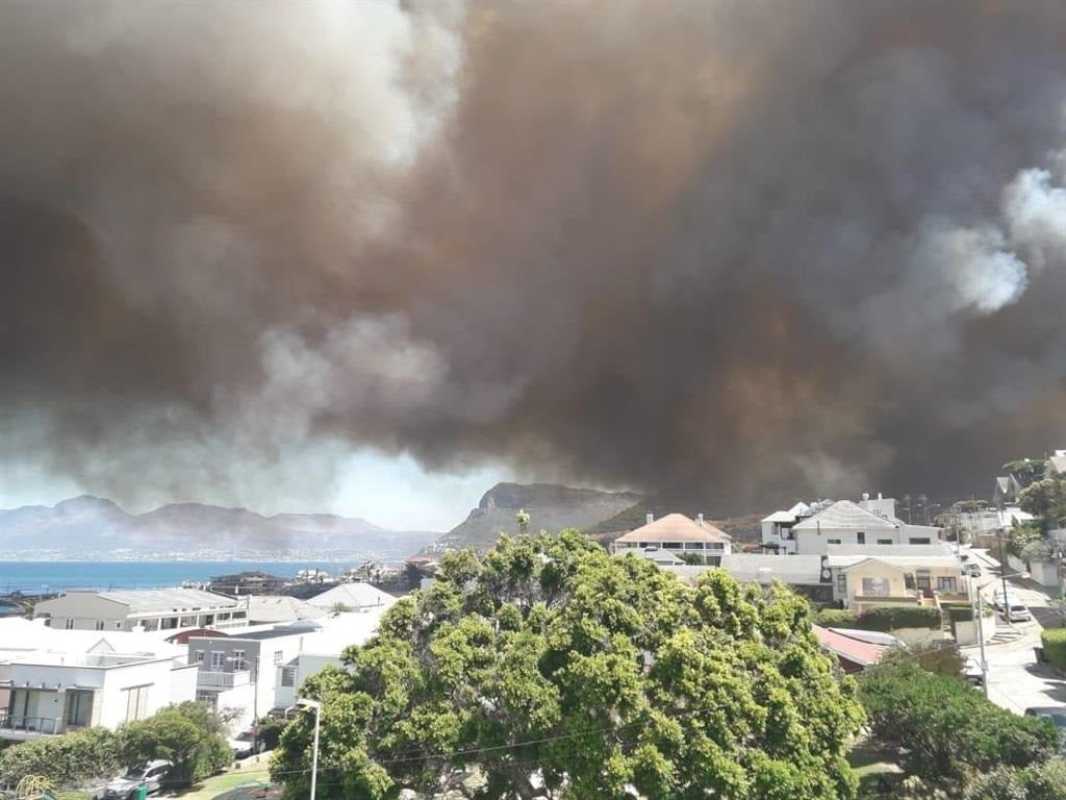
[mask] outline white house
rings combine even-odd
[[[665,550],[707,564],[718,564],[723,556],[731,552],[731,537],[713,525],[705,521],[700,513],[695,521],[679,513],[671,513],[658,520],[648,513],[646,524],[619,537],[611,544],[611,552],[616,553],[634,552],[651,549]]]
[[[195,699],[196,668],[188,664],[184,647],[173,645],[147,634],[112,631],[59,630],[22,619],[0,619],[0,739],[21,740],[96,725],[113,729],[124,723],[145,718],[169,704]]]
[[[930,545],[940,542],[940,529],[932,526],[910,525],[894,517],[894,499],[879,497],[873,500],[865,496],[860,503],[844,500],[835,502],[792,526],[796,554],[823,555],[833,545],[850,545],[869,548],[870,554],[876,554],[880,548],[903,545]]]
[[[397,598],[369,584],[356,582],[339,584],[320,594],[310,598],[307,602],[312,605],[322,609],[331,610],[337,607],[342,607],[348,611],[355,611],[375,609],[386,609],[397,602]]]
[[[197,589],[183,588],[166,588],[153,590],[69,591],[54,599],[38,603],[34,610],[35,618],[44,618],[50,627],[70,630],[125,631],[140,629],[147,631],[210,627],[225,628],[247,626],[247,615],[244,601]]]

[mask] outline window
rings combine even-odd
[[[953,593],[957,593],[957,579],[953,576],[938,576],[936,580],[936,589],[941,592]]]
[[[926,545],[930,544],[930,538],[926,537],[913,537],[909,539],[909,543],[913,545]]]
[[[246,612],[242,611],[236,611],[232,613],[232,619],[242,619],[246,617]]]
[[[196,650],[198,651],[193,651],[192,656],[193,663],[200,664],[204,661],[204,657],[205,653],[201,650]]]
[[[225,655],[223,651],[211,651],[210,664],[211,671],[222,671],[224,666],[224,659]]]
[[[196,626],[197,622],[197,618],[195,615],[187,616],[182,616],[180,620],[180,627],[191,627]]]
[[[115,622],[114,625],[115,629],[117,630],[122,628],[122,623],[120,620],[119,622]],[[101,629],[102,631],[102,626]]]
[[[68,630],[74,630],[75,620],[72,618],[67,618],[65,622],[65,628]]]
[[[664,542],[661,546],[665,549],[675,549],[679,550],[683,548],[682,543],[678,542]]]
[[[273,653],[273,661],[274,665],[281,665],[283,658],[283,650],[275,650]]]
[[[839,571],[836,576],[836,585],[838,594],[842,597],[846,596],[847,592],[847,577],[845,571]]]
[[[122,689],[126,702],[126,712],[125,721],[130,722],[145,719],[148,715],[148,703],[149,691],[151,684]]]
[[[68,691],[67,696],[67,724],[71,726],[84,727],[90,725],[93,695],[92,691]]]
[[[228,620],[230,618],[230,614],[227,612],[221,612],[217,614],[217,619],[220,621]]]
[[[281,671],[281,687],[292,687],[295,685],[296,669],[297,668],[289,666],[290,667],[284,667]]]
[[[245,658],[245,650],[233,650],[233,669],[236,671],[243,671],[247,669],[247,664]]]
[[[862,577],[862,592],[863,596],[867,596],[886,597],[890,595],[890,583],[887,578],[873,577]]]
[[[865,532],[856,532],[856,538],[857,544],[865,544]]]
[[[843,541],[839,538],[831,538],[827,540],[827,544],[832,545],[840,545]]]
[[[213,709],[217,708],[217,694],[218,693],[204,690],[197,690],[196,697],[197,702],[205,703]]]
[[[891,539],[878,539],[877,542],[878,545],[891,545],[893,544],[893,540]]]
[[[96,622],[95,628],[98,632],[104,630],[104,623],[102,620]]]

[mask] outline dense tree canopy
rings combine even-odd
[[[1055,752],[1057,733],[1047,721],[1017,716],[992,704],[981,694],[959,678],[927,671],[914,661],[894,660],[865,674],[860,682],[860,695],[868,715],[872,732],[880,741],[900,748],[902,763],[908,772],[926,781],[956,789],[964,787],[979,774],[1002,768],[1024,768],[1039,764]]]
[[[388,612],[375,639],[344,654],[347,670],[329,669],[308,680],[303,693],[324,701],[319,795],[334,798],[395,798],[403,787],[428,792],[455,787],[467,797],[528,799],[538,795],[573,799],[640,796],[662,800],[714,797],[736,800],[824,800],[854,797],[854,779],[843,755],[863,719],[851,681],[841,678],[812,636],[807,602],[786,590],[741,586],[722,571],[711,570],[692,588],[640,558],[614,558],[575,532],[554,536],[503,540],[484,559],[467,552],[446,555],[433,586],[401,601]],[[275,778],[285,781],[291,797],[303,795],[309,782],[312,717],[308,713],[287,728],[273,764]],[[457,779],[474,769],[485,778],[477,791]]]

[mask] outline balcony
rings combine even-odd
[[[201,670],[198,674],[197,685],[199,689],[221,691],[248,685],[250,681],[250,672],[246,670],[229,672]]]
[[[0,738],[26,739],[36,735],[45,735],[54,734],[61,730],[61,720],[54,718],[24,716],[20,714],[11,714],[7,709],[0,709]]]

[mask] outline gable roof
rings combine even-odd
[[[804,531],[824,529],[831,530],[846,529],[869,530],[895,530],[896,526],[882,518],[862,508],[854,502],[847,500],[842,500],[834,503],[827,508],[796,524],[793,529],[799,531]]]
[[[615,541],[620,542],[702,542],[723,543],[731,541],[731,537],[710,523],[698,523],[679,513],[672,513],[623,535]]]
[[[329,612],[325,609],[291,596],[261,595],[250,595],[246,599],[248,610],[248,619],[254,623],[281,622],[320,618]]]
[[[768,516],[763,519],[762,522],[781,523],[796,522],[796,515],[790,511],[781,511],[779,510]]]
[[[239,602],[226,596],[196,589],[178,588],[166,588],[151,590],[121,590],[100,592],[96,593],[99,597],[128,606],[131,613],[153,611],[206,609],[215,607],[238,606]]]
[[[367,583],[356,582],[340,584],[323,593],[310,598],[307,602],[314,606],[328,610],[338,604],[353,609],[358,609],[374,607],[387,607],[397,602],[396,598]]]

